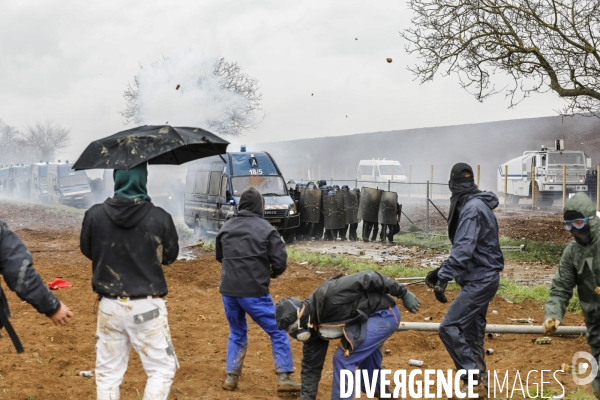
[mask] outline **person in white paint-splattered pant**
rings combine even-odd
[[[147,171],[145,163],[127,171],[115,170],[115,196],[87,210],[83,221],[80,246],[82,253],[92,260],[92,287],[99,296],[96,354],[96,380],[98,400],[120,400],[120,388],[128,363],[131,347],[138,353],[148,377],[143,400],[167,400],[178,364],[170,334],[164,297],[168,291],[162,267],[175,261],[179,251],[177,234],[171,216],[151,203],[146,188]]]

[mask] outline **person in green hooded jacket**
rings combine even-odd
[[[545,333],[550,334],[554,333],[561,323],[565,314],[567,306],[573,294],[573,290],[576,286],[587,329],[586,338],[591,348],[592,355],[597,361],[600,356],[600,222],[596,213],[596,207],[590,198],[586,194],[579,192],[568,200],[565,207],[563,225],[572,235],[574,239],[566,248],[563,253],[558,270],[553,279],[549,297],[546,302],[543,329]],[[600,375],[592,383],[592,389],[596,398],[600,399]]]

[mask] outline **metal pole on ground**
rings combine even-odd
[[[543,329],[541,325],[512,325],[486,324],[486,333],[520,334],[544,334]],[[401,322],[396,331],[416,330],[421,331],[439,331],[439,323],[413,322]],[[582,335],[586,333],[586,326],[559,326],[554,335]]]
[[[532,201],[532,210],[536,209],[535,208],[535,165],[532,165],[531,178],[531,187],[532,197],[531,195]]]
[[[504,167],[504,208],[508,207],[507,206],[507,192],[508,174],[508,167],[507,163]]]
[[[566,164],[563,164],[562,169],[563,178],[562,181],[562,199],[563,211],[566,205],[566,190],[567,186],[566,184],[567,180],[566,173]]]
[[[480,165],[477,165],[477,183],[476,183],[479,188],[480,185]]]
[[[429,200],[430,202],[429,193],[429,189],[430,183],[431,182],[427,181],[426,188],[427,193],[426,194],[426,233],[429,234]]]

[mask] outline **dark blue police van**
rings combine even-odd
[[[186,225],[193,229],[198,237],[217,233],[224,222],[237,215],[237,208],[242,192],[251,187],[255,188],[263,195],[265,202],[264,216],[279,232],[287,244],[293,242],[296,228],[301,224],[297,208],[289,192],[283,176],[273,158],[267,152],[249,152],[241,151],[200,159],[188,164],[184,205],[184,217]]]

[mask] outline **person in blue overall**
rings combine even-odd
[[[486,325],[486,316],[489,304],[496,294],[499,284],[499,273],[504,269],[504,259],[500,247],[497,221],[493,211],[499,204],[497,196],[491,192],[480,191],[474,182],[472,169],[467,163],[457,163],[452,167],[449,184],[452,195],[448,223],[448,233],[452,246],[450,255],[439,268],[428,273],[426,280],[427,285],[433,288],[436,299],[444,304],[448,301],[444,291],[449,281],[455,279],[461,290],[448,309],[440,325],[439,335],[455,364],[457,370],[479,370],[478,385],[475,389],[480,395],[487,394],[487,377],[483,343]],[[465,375],[463,382],[467,379]]]
[[[302,379],[301,400],[315,400],[330,340],[341,339],[340,344],[333,355],[333,379],[331,399],[354,398],[353,388],[347,397],[341,397],[340,371],[344,369],[353,371],[357,368],[369,371],[371,377],[374,370],[381,369],[382,359],[381,348],[383,344],[396,330],[400,322],[400,314],[393,296],[401,299],[405,308],[414,314],[420,309],[420,303],[412,293],[392,278],[371,270],[367,270],[346,276],[342,276],[328,280],[322,284],[304,301],[294,297],[282,299],[276,304],[276,315],[278,328],[284,330],[297,340],[303,342]],[[376,390],[378,398],[382,391],[377,382]]]
[[[280,275],[287,269],[287,255],[284,243],[276,229],[264,219],[264,201],[260,192],[253,188],[249,188],[242,193],[238,208],[238,215],[225,223],[220,230],[216,239],[216,258],[222,265],[220,288],[226,316],[230,329],[228,342],[226,368],[227,377],[221,388],[225,390],[235,390],[238,385],[238,379],[241,374],[248,341],[246,313],[270,336],[277,375],[277,391],[300,391],[300,385],[292,380],[289,375],[294,372],[290,342],[286,333],[278,329],[276,324],[274,304],[269,292],[270,279]]]

